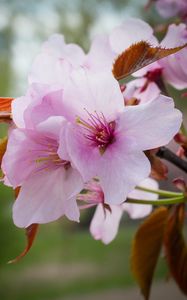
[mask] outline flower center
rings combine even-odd
[[[35,150],[35,160],[34,160],[37,166],[37,172],[46,169],[48,169],[60,167],[65,167],[63,168],[68,169],[70,166],[70,162],[65,160],[63,160],[58,156],[57,152],[58,148],[58,144],[55,140],[47,138],[44,143],[44,141],[40,141],[39,146],[39,148]]]
[[[91,145],[97,147],[99,150],[100,154],[102,154],[106,151],[107,147],[115,141],[115,129],[116,125],[115,121],[113,121],[107,122],[107,121],[103,114],[98,115],[96,111],[94,115],[88,112],[89,117],[86,121],[81,118],[77,118],[77,123],[82,126],[82,127],[85,131],[84,135],[87,140],[91,141]]]

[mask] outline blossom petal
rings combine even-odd
[[[152,205],[144,205],[138,204],[124,203],[123,205],[122,203],[123,210],[127,212],[132,219],[142,218],[150,214],[152,210]],[[158,199],[158,195],[153,193],[147,192],[142,191],[142,190],[135,189],[127,195],[129,196],[127,197],[134,199],[152,200],[156,200]],[[156,190],[158,189],[158,183],[154,180],[150,178],[148,178],[144,180],[138,185],[141,187],[148,188]]]
[[[163,69],[163,75],[165,79],[166,80],[173,86],[178,89],[183,89],[187,87],[187,72],[186,68],[187,60],[187,50],[185,47],[184,49],[177,53],[163,59],[159,61],[159,63]],[[181,24],[177,25],[173,24],[169,26],[168,31],[161,43],[161,45],[169,47],[175,47],[180,45],[184,45],[187,41],[186,30],[186,26],[185,24]]]
[[[30,140],[24,130],[18,129],[14,129],[13,131],[12,129],[10,136],[8,140],[7,149],[3,158],[2,165],[2,169],[4,173],[8,178],[8,182],[15,188],[15,187],[20,186],[27,177],[34,172],[35,168],[36,168],[34,162],[33,164],[32,150],[35,149],[39,148],[34,140],[30,138]]]
[[[108,244],[114,239],[117,234],[121,217],[122,217],[123,209],[119,206],[111,206],[111,212],[107,210],[105,210],[105,212],[103,207],[100,203],[97,207],[94,215],[90,225],[90,231],[95,240],[101,240],[103,243]]]
[[[37,82],[41,83],[50,84],[57,84],[61,85],[66,83],[70,74],[72,67],[77,67],[84,63],[83,62],[85,55],[82,49],[78,45],[72,44],[65,44],[64,37],[58,34],[55,34],[50,37],[48,41],[44,43],[41,53],[37,56],[32,66],[31,71],[29,77],[29,83]]]
[[[180,111],[174,108],[174,103],[172,99],[168,97],[160,95],[157,99],[140,105],[134,106],[130,106],[126,107],[125,111],[121,115],[121,128],[122,132],[125,132],[127,137],[132,137],[136,140],[137,144],[137,149],[146,150],[156,148],[168,144],[169,142],[179,130],[182,120],[182,115]]]
[[[36,126],[36,130],[41,133],[42,133],[47,136],[57,140],[59,140],[59,134],[61,130],[61,129],[67,122],[65,118],[61,116],[51,116],[44,121],[40,123]]]
[[[38,97],[34,99],[26,109],[24,113],[24,117],[25,123],[27,128],[34,129],[37,124],[45,120],[49,117],[53,115],[55,116],[62,115],[63,115],[63,108],[62,104],[63,94],[63,89],[51,91],[47,88],[46,87],[46,91],[44,87],[44,90],[40,91],[39,90]]]
[[[129,18],[120,26],[114,29],[110,35],[110,43],[113,50],[114,51],[119,54],[133,44],[139,42],[143,40],[148,41],[153,44],[157,44],[157,40],[156,39],[153,35],[153,29],[145,22],[139,19]]]
[[[59,34],[53,34],[48,40],[48,41],[44,43],[43,48],[43,52],[50,54],[50,55],[60,59],[64,59],[69,61],[69,62],[75,66],[77,66],[81,65],[85,57],[84,50],[83,52],[82,48],[75,44],[66,44],[64,38],[64,36]]]
[[[65,88],[63,98],[64,115],[68,119],[73,122],[78,118],[76,117],[89,118],[88,112],[91,113],[95,113],[96,110],[98,114],[102,113],[106,116],[112,117],[118,110],[123,110],[124,106],[123,96],[122,95],[118,83],[111,74],[105,73],[92,73],[84,71],[75,71],[72,75],[72,79],[68,86]]]
[[[24,97],[20,97],[13,100],[12,103],[11,108],[12,106],[12,112],[13,120],[17,127],[23,128],[25,127],[24,112],[26,108],[27,108],[31,101],[31,99],[30,97],[22,96]]]
[[[150,164],[143,152],[130,151],[132,148],[130,140],[121,138],[110,146],[102,156],[97,148],[88,147],[83,136],[78,134],[76,128],[69,127],[67,134],[67,149],[72,161],[77,169],[80,171],[85,181],[89,181],[92,177],[98,177],[105,196],[105,202],[109,204],[119,204],[123,202],[130,191],[145,178],[148,177],[150,170]],[[68,136],[72,137],[68,140]]]
[[[21,227],[27,227],[34,223],[47,223],[56,220],[65,214],[70,220],[79,221],[79,211],[76,202],[76,194],[79,193],[83,186],[82,180],[78,172],[74,169],[70,168],[67,171],[63,168],[58,168],[55,170],[46,170],[43,172],[39,172],[31,177],[23,183],[19,194],[14,204],[13,209],[13,219],[16,226]]]
[[[99,35],[94,38],[92,42],[90,50],[85,60],[85,61],[84,65],[89,69],[92,71],[101,71],[107,70],[105,71],[111,72],[112,70],[112,64],[116,56],[116,55],[112,50],[109,42],[109,38],[108,35],[104,34],[103,35]]]

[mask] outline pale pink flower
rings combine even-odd
[[[132,80],[128,83],[124,92],[124,98],[127,103],[130,98],[137,98],[140,102],[140,104],[152,100],[158,96],[162,89],[162,79],[177,89],[182,89],[187,88],[187,72],[186,68],[187,62],[187,48],[182,50],[145,67],[133,74],[136,79]],[[181,24],[177,25],[173,24],[169,26],[168,31],[166,35],[160,44],[163,47],[169,48],[173,48],[187,43],[187,29],[185,24]]]
[[[77,196],[77,200],[86,202],[87,204],[88,202],[88,207],[98,205],[96,204],[103,203],[104,205],[104,195],[102,190],[98,182],[98,180],[94,179],[89,182],[84,184],[84,189],[82,193],[81,193]]]
[[[137,78],[132,80],[128,83],[127,83],[123,93],[125,103],[128,104],[129,99],[135,98],[138,100],[139,104],[145,103],[151,101],[155,99],[159,96],[161,92],[159,87],[158,86],[159,81],[162,75],[162,69],[158,63],[155,63],[143,68],[132,75]]]
[[[74,44],[66,44],[62,35],[58,34],[53,34],[49,39],[49,40],[44,43],[41,51],[35,59],[32,66],[29,76],[29,83],[55,84],[61,85],[66,83],[70,72],[72,68],[80,67],[83,63],[85,55],[83,50],[78,45]]]
[[[63,96],[63,90],[51,85],[39,84],[32,84],[28,89],[26,96],[21,97],[13,100],[12,105],[12,114],[13,120],[16,126],[20,128],[34,129],[37,125],[45,120],[51,116],[62,116],[63,114],[62,100]]]
[[[77,170],[81,173],[85,182],[95,177],[99,179],[107,204],[118,204],[122,203],[129,192],[145,178],[150,174],[150,165],[148,160],[143,151],[161,146],[167,144],[178,131],[181,123],[181,113],[175,109],[172,99],[164,96],[159,96],[157,99],[142,105],[124,107],[123,97],[117,81],[111,75],[103,74],[92,75],[81,72],[73,72],[72,79],[68,86],[64,91],[63,103],[64,111],[64,115],[70,123],[69,123],[61,136],[62,141],[66,140],[68,153]],[[59,148],[59,155],[63,157],[63,149]]]
[[[118,205],[111,205],[109,210],[105,209],[103,205],[99,204],[96,209],[95,213],[92,219],[90,226],[90,231],[95,240],[101,240],[103,243],[108,244],[116,237],[119,227],[122,216],[126,211],[132,219],[142,218],[145,217],[151,213],[152,207],[151,205],[132,204],[123,202],[125,203]],[[146,192],[136,189],[129,193],[127,197],[132,199],[157,200],[159,195],[148,192]],[[154,179],[148,178],[141,182],[139,186],[146,188],[154,189],[154,190],[158,189],[158,184]],[[100,187],[100,192],[97,193],[99,198],[102,191]],[[103,196],[104,199],[104,193]],[[99,187],[99,182],[98,185]]]
[[[23,129],[16,129],[12,130],[9,137],[7,149],[3,159],[2,168],[6,178],[9,183],[14,188],[21,186],[19,194],[13,206],[13,215],[14,223],[19,227],[27,227],[34,223],[45,223],[53,221],[64,215],[71,220],[79,221],[79,210],[76,201],[76,195],[80,192],[83,187],[83,183],[82,178],[77,170],[72,165],[66,153],[66,159],[61,159],[58,154],[59,144],[59,133],[63,128],[66,121],[61,117],[51,117],[39,124],[35,130]],[[65,154],[65,143],[63,143],[64,151]]]
[[[156,0],[155,3],[157,9],[160,15],[165,18],[171,18],[169,17],[179,16],[182,18],[186,18],[187,12],[187,1],[185,0]]]
[[[115,28],[110,34],[102,34],[95,37],[92,42],[89,52],[86,55],[83,50],[77,45],[73,44],[66,44],[63,36],[56,34],[52,35],[47,42],[44,43],[41,51],[34,61],[29,76],[29,83],[40,83],[60,86],[61,87],[68,82],[72,70],[82,68],[94,72],[99,72],[104,71],[111,72],[113,63],[115,59],[121,52],[126,50],[131,45],[142,40],[146,40],[153,44],[157,44],[158,43],[153,34],[153,29],[144,21],[137,19],[129,18],[119,26]]]
[[[12,117],[14,122],[17,127],[21,128],[34,129],[37,124],[45,120],[50,116],[62,115],[63,109],[61,105],[62,101],[63,90],[55,85],[37,84],[36,83],[29,86],[26,95],[15,99],[12,102]]]
[[[184,48],[184,49],[159,61],[159,65],[163,68],[163,78],[169,83],[177,89],[182,89],[187,88],[187,67],[186,69],[187,61],[187,48]],[[187,43],[187,28],[185,24],[181,24],[177,25],[173,24],[169,26],[168,31],[164,39],[162,40],[161,45],[165,47],[175,47]]]

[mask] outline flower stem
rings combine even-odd
[[[137,186],[136,189],[147,192],[160,195],[161,196],[163,196],[167,198],[176,197],[182,197],[183,195],[183,193],[173,192],[162,190],[161,189],[155,190],[148,188]]]
[[[148,200],[138,199],[126,198],[128,199],[124,202],[135,204],[139,204],[154,205],[171,205],[181,203],[185,203],[187,200],[184,196],[182,197],[176,197],[164,199],[154,200]]]

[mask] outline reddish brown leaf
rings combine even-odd
[[[27,244],[25,248],[21,254],[19,255],[14,259],[8,262],[9,263],[15,263],[19,261],[21,259],[28,253],[32,246],[37,234],[39,226],[39,224],[33,224],[31,225],[25,229],[26,236],[27,240]],[[17,187],[14,191],[15,197],[16,198],[18,197],[20,190],[21,187]]]
[[[0,164],[1,166],[2,159],[5,152],[6,151],[7,143],[8,140],[7,137],[3,137],[5,138],[1,138],[0,141]]]
[[[145,151],[145,153],[149,160],[151,164],[151,177],[157,180],[167,179],[168,171],[168,167],[164,164],[162,160],[160,160],[156,155],[156,151],[157,153],[158,149],[155,149],[151,150]]]
[[[27,244],[23,252],[18,256],[14,259],[8,262],[11,263],[15,263],[17,262],[26,255],[32,246],[38,230],[39,224],[34,224],[30,225],[27,229],[26,227]]]
[[[135,44],[134,44],[127,49],[118,56],[114,63],[112,72],[113,72],[114,77],[118,80],[120,80],[130,75],[140,69],[160,59],[175,53],[187,46],[187,44],[178,47],[172,48],[153,47],[148,43],[144,41],[141,41]]]
[[[131,260],[131,265],[132,271],[140,287],[142,293],[145,299],[148,300],[149,298],[150,290],[152,282],[153,276],[160,252],[162,245],[165,227],[167,221],[168,213],[168,209],[165,207],[160,207],[154,211],[142,224],[139,228],[136,234],[133,242]]]
[[[8,97],[6,98],[0,97],[0,109],[1,113],[3,111],[7,112],[11,112],[11,106],[12,100],[15,98],[8,98]]]
[[[6,98],[0,97],[0,122],[9,122],[11,119],[11,105],[13,98]]]
[[[170,216],[168,220],[166,229],[164,237],[164,245],[166,258],[171,274],[175,280],[182,292],[187,295],[187,248],[182,231],[184,223],[185,211],[185,204],[181,204],[174,208],[173,212]]]

